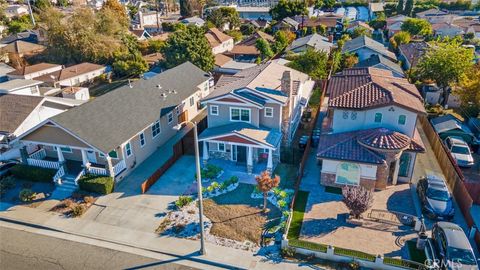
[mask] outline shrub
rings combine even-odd
[[[106,176],[88,175],[84,175],[79,179],[78,184],[80,188],[80,189],[91,192],[102,194],[108,194],[112,192],[113,192],[114,185],[114,181],[112,177]]]
[[[346,186],[342,188],[343,202],[347,207],[350,211],[350,214],[356,219],[360,218],[362,214],[370,208],[373,202],[373,195],[371,191],[361,186]]]
[[[214,189],[212,190],[215,190],[219,188],[220,188],[220,184],[218,182],[214,181],[215,182],[212,182],[210,186]]]
[[[279,195],[282,190],[280,188],[276,187],[272,189],[273,193],[275,196],[279,196]]]
[[[222,170],[223,169],[219,167],[211,164],[207,164],[201,171],[201,175],[202,179],[216,179]],[[196,175],[195,173],[195,177],[196,179]]]
[[[282,199],[282,200],[287,198],[288,196],[287,192],[282,190],[278,195],[279,198]]]
[[[193,201],[193,200],[194,199],[189,196],[180,196],[178,200],[176,202],[175,200],[175,205],[180,209],[184,207]]]
[[[75,204],[75,202],[71,199],[64,199],[62,202],[62,206],[65,208],[73,208]]]
[[[11,176],[7,176],[1,179],[0,180],[0,194],[4,194],[7,190],[12,188],[16,186],[15,178]]]
[[[76,204],[71,208],[72,212],[71,212],[73,217],[79,217],[83,215],[86,211],[86,209],[84,205],[80,204]]]
[[[12,174],[13,175],[17,178],[20,179],[33,181],[38,182],[53,182],[53,177],[56,173],[56,170],[52,169],[48,169],[21,164],[18,164],[13,167],[10,170]]]
[[[285,258],[285,257],[290,258],[294,257],[296,253],[294,248],[290,247],[285,247],[287,248],[282,248],[281,251],[281,256]]]
[[[221,191],[228,189],[226,188],[230,185],[228,180],[223,182],[220,184],[220,190],[223,190]]]
[[[280,208],[285,208],[287,206],[287,202],[284,200],[279,200],[277,203]]]
[[[34,199],[35,199],[36,194],[30,189],[22,189],[19,194],[19,199],[23,202],[30,202]]]

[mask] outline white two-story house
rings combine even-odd
[[[252,173],[254,164],[271,171],[279,161],[281,144],[289,146],[299,123],[302,112],[307,105],[315,83],[305,74],[282,65],[276,62],[272,61],[265,64],[243,70],[231,76],[222,76],[215,87],[215,91],[201,101],[208,107],[208,128],[200,135],[200,139],[203,143],[203,159],[205,163],[210,159],[224,159],[233,162],[246,165],[248,173]]]
[[[118,181],[127,175],[161,146],[182,131],[175,127],[196,117],[202,110],[199,106],[199,100],[210,93],[210,75],[189,62],[187,62],[148,79],[141,79],[130,84],[114,90],[93,100],[59,115],[49,118],[22,135],[19,139],[26,144],[33,144],[38,145],[38,151],[27,156],[24,152],[22,160],[30,165],[54,169],[58,169],[57,178],[62,178],[64,174],[69,179],[83,173],[103,175],[110,175]]]
[[[322,163],[320,181],[323,185],[332,186],[359,185],[372,189],[384,189],[390,184],[395,184],[399,181],[409,181],[412,175],[417,154],[425,151],[416,127],[418,116],[425,114],[422,98],[416,87],[403,78],[395,77],[390,70],[371,68],[351,68],[331,77],[327,90],[328,98],[328,115],[326,119],[327,128],[321,135],[317,153],[317,157]]]

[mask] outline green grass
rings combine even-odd
[[[325,191],[329,193],[337,194],[342,195],[342,189],[338,187],[326,186],[325,187]]]
[[[293,209],[293,212],[291,220],[290,227],[288,233],[288,239],[298,239],[300,234],[301,228],[303,221],[304,214],[308,198],[309,193],[304,191],[299,190],[296,197]]]
[[[327,245],[320,244],[302,240],[296,239],[290,239],[288,243],[289,245],[290,246],[300,248],[309,249],[307,250],[317,251],[325,253],[327,252]]]
[[[411,240],[406,242],[407,247],[410,259],[411,260],[419,263],[423,263],[427,260],[425,252],[422,250],[418,250],[416,247],[416,242]]]
[[[342,255],[360,259],[365,260],[371,261],[375,261],[375,255],[374,255],[359,251],[335,247],[334,252],[334,254],[338,255]]]
[[[423,266],[423,264],[418,265],[417,263],[400,259],[395,258],[385,257],[384,260],[384,264],[389,265],[399,266],[404,268],[411,269],[423,269],[419,267]]]
[[[316,87],[313,91],[309,101],[309,106],[315,107],[313,106],[319,106],[320,102],[320,100],[322,93],[322,89],[320,87]]]
[[[280,188],[284,189],[287,188],[293,189],[295,184],[296,178],[297,178],[298,166],[284,163],[279,163],[272,174],[280,176]]]

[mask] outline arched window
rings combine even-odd
[[[375,113],[375,117],[374,122],[377,123],[381,123],[382,121],[382,113]]]
[[[337,167],[336,178],[336,182],[337,184],[346,185],[359,185],[360,181],[360,169],[359,165],[353,163],[343,162],[345,163],[340,163]]]

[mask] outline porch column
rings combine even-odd
[[[58,161],[61,167],[63,167],[65,174],[69,173],[67,171],[67,169],[68,169],[66,165],[65,159],[61,150],[61,147],[59,146],[56,147],[57,151]]]
[[[27,164],[28,166],[28,159],[29,157],[26,146],[22,146],[19,151],[20,151],[21,160],[23,164]]]
[[[206,165],[208,161],[209,157],[208,149],[208,145],[207,141],[203,141],[203,164]]]
[[[397,184],[399,169],[400,163],[400,159],[398,158],[395,162],[395,166],[394,171],[392,177],[392,184],[395,185]]]
[[[247,148],[247,173],[250,174],[252,173],[253,169],[253,147],[249,146]]]
[[[106,168],[107,172],[110,177],[114,178],[115,175],[114,172],[111,158],[108,154],[106,157]]]
[[[268,149],[268,154],[267,167],[267,171],[271,172],[273,168],[273,153],[272,149]]]
[[[88,168],[90,164],[87,157],[86,151],[83,149],[81,149],[82,161],[83,166],[84,168]]]

